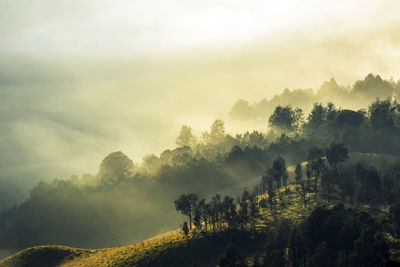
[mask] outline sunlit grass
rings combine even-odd
[[[110,267],[123,266],[147,266],[151,265],[162,266],[161,263],[167,266],[174,266],[174,264],[187,265],[191,266],[189,262],[197,257],[197,261],[201,262],[202,266],[215,266],[220,256],[231,239],[222,234],[210,232],[206,233],[198,233],[194,232],[186,236],[179,230],[174,230],[154,237],[139,243],[131,245],[112,248],[96,249],[81,249],[62,246],[40,246],[26,249],[19,252],[0,262],[0,266],[8,266],[12,267],[27,266],[26,264],[37,263],[39,267],[41,262],[49,263],[53,266],[69,267],[92,266],[106,266]],[[262,208],[260,211],[260,217],[256,225],[256,230],[261,232],[276,227],[275,223],[277,219],[288,219],[296,223],[300,223],[304,218],[310,214],[315,205],[314,194],[310,193],[307,194],[307,207],[304,207],[302,200],[296,189],[296,185],[289,185],[285,188],[283,187],[279,189],[280,198],[277,193],[275,206],[277,212],[273,212],[270,208]],[[250,263],[254,253],[248,253],[247,257]],[[266,195],[261,195],[258,200],[269,197]],[[201,259],[206,255],[208,259]]]

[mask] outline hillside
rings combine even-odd
[[[5,259],[0,262],[0,267],[60,266],[64,267],[81,266],[108,266],[112,267],[127,266],[216,266],[227,248],[232,244],[239,248],[242,256],[246,258],[247,263],[251,266],[255,255],[262,256],[266,234],[265,229],[274,228],[272,223],[267,225],[260,220],[257,225],[257,231],[229,231],[200,233],[194,232],[187,237],[179,230],[171,231],[136,244],[112,248],[96,249],[82,249],[63,246],[38,246],[25,249]],[[310,193],[308,197],[311,204],[306,208],[302,207],[301,201],[295,191],[295,185],[289,185],[286,191],[292,193],[285,194],[284,188],[280,189],[285,202],[290,204],[278,214],[282,218],[286,218],[298,223],[304,219],[312,210],[315,205]],[[264,219],[272,216],[267,209],[263,209],[261,212]],[[258,201],[269,197],[265,194],[258,197]]]
[[[204,235],[198,234],[192,235],[187,237],[177,231],[172,231],[137,244],[113,248],[99,249],[92,250],[88,249],[80,249],[62,246],[41,246],[25,249],[7,258],[0,262],[0,266],[4,267],[55,266],[65,267],[76,266],[108,266],[112,267],[123,266],[216,266],[220,257],[230,242],[231,243],[240,240],[241,246],[246,247],[245,255],[251,257],[258,247],[262,248],[261,239],[255,239],[239,233],[228,233],[208,234]]]
[[[282,197],[276,203],[280,208],[276,213],[272,214],[270,209],[262,208],[255,229],[248,228],[244,230],[223,228],[223,230],[203,232],[194,231],[187,236],[179,230],[170,231],[139,243],[131,245],[111,248],[97,249],[82,249],[63,246],[38,246],[25,249],[1,261],[0,267],[28,267],[55,266],[64,267],[105,266],[113,267],[130,266],[217,266],[221,258],[225,256],[231,247],[237,249],[236,257],[246,264],[242,266],[258,266],[255,262],[261,263],[265,261],[265,255],[273,256],[275,254],[269,254],[271,240],[278,240],[287,238],[289,233],[288,224],[281,223],[287,220],[298,226],[307,224],[307,220],[314,220],[318,209],[312,193],[308,193],[306,197],[308,205],[304,207],[298,192],[297,185],[292,184],[281,188],[277,193]],[[398,259],[399,252],[398,248],[399,240],[393,237],[390,233],[386,232],[384,238],[391,248],[389,254],[391,258]],[[335,207],[326,200],[320,199],[318,205],[325,205],[331,213],[324,216],[331,216],[328,222],[345,210],[339,206]],[[259,203],[268,198],[268,194],[263,194],[256,197]],[[366,212],[369,208],[363,208]],[[269,264],[265,266],[274,266]]]

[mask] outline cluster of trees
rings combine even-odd
[[[288,220],[283,219],[278,222],[276,229],[270,231],[267,236],[262,266],[334,266],[384,266],[389,256],[389,248],[384,237],[384,227],[367,213],[358,211],[351,208],[345,208],[342,204],[338,204],[332,208],[322,207],[316,207],[310,215],[301,224],[297,225]]]
[[[204,198],[200,200],[196,194],[182,194],[175,202],[175,209],[189,218],[189,225],[185,220],[182,229],[185,234],[192,230],[192,225],[195,227],[196,231],[220,231],[224,229],[242,229],[255,229],[257,219],[260,217],[259,211],[260,209],[259,202],[255,193],[250,193],[246,188],[241,197],[235,199],[229,196],[222,197],[218,194],[212,197],[208,203]]]
[[[268,197],[265,202],[254,193],[250,193],[256,201],[253,205],[259,209],[252,219],[252,214],[247,212],[247,227],[242,229],[255,230],[251,225],[262,224],[267,218],[261,216],[263,209],[269,209],[272,214],[278,214],[280,209],[285,208],[282,201],[276,201],[284,194],[300,194],[306,206],[307,194],[317,199],[319,204],[305,220],[298,224],[279,216],[275,216],[274,225],[278,227],[266,229],[265,249],[263,254],[254,258],[254,266],[383,266],[389,257],[389,249],[391,245],[387,238],[387,234],[396,238],[400,238],[400,204],[391,203],[399,203],[398,186],[400,182],[400,165],[398,160],[391,163],[384,162],[380,169],[359,162],[355,163],[347,161],[349,157],[347,148],[342,143],[334,143],[323,149],[314,146],[308,151],[307,162],[297,164],[294,173],[295,191],[281,190],[285,186],[288,175],[285,161],[282,157],[278,156],[267,169],[262,178],[259,194],[267,193]],[[240,230],[240,210],[245,210],[239,197],[234,206],[236,211],[232,221],[221,215],[220,226],[215,225],[214,230]],[[220,261],[220,266],[247,266],[247,259],[241,255],[236,247],[230,247]],[[205,223],[213,220],[206,219],[197,223],[196,229],[206,231]],[[210,206],[217,207],[214,203],[219,203],[216,197],[210,202]],[[388,213],[383,212],[381,208],[391,205]],[[229,214],[229,209],[222,209],[222,214]],[[192,209],[195,218],[197,204]],[[195,197],[195,203],[204,202]],[[335,207],[327,208],[324,203]],[[369,204],[367,210],[362,204]],[[232,204],[233,198],[225,197],[230,200]]]
[[[272,129],[291,137],[296,140],[307,139],[316,146],[322,146],[331,142],[343,143],[353,151],[361,152],[386,153],[399,157],[400,146],[396,141],[400,136],[400,105],[395,101],[389,100],[382,100],[376,99],[368,108],[368,110],[360,110],[356,111],[345,109],[336,108],[334,104],[329,103],[325,106],[320,103],[315,103],[306,120],[301,114],[301,110],[292,108],[291,106],[277,107],[271,116],[269,121],[269,125]]]
[[[225,133],[223,120],[216,120],[202,137],[196,137],[190,127],[183,127],[177,139],[177,148],[165,150],[159,156],[149,155],[138,165],[121,152],[113,152],[104,158],[96,175],[73,176],[69,179],[37,184],[32,190],[30,197],[24,203],[0,213],[0,247],[17,249],[39,244],[56,243],[74,246],[108,246],[141,240],[159,232],[160,228],[173,227],[180,222],[172,213],[175,209],[171,203],[183,192],[192,192],[210,199],[210,195],[223,191],[228,194],[231,187],[240,184],[246,186],[248,182],[263,176],[263,180],[258,189],[272,196],[265,205],[277,207],[276,203],[283,204],[280,200],[283,196],[275,189],[296,179],[300,182],[298,188],[307,206],[311,193],[315,197],[336,200],[361,206],[370,203],[389,203],[398,200],[400,180],[398,163],[388,162],[381,166],[344,162],[348,150],[354,153],[360,152],[375,153],[374,158],[379,159],[382,153],[399,156],[399,106],[393,101],[376,100],[366,111],[339,110],[333,105],[316,104],[309,116],[303,116],[300,111],[289,106],[279,107],[270,120],[270,133],[254,131],[233,136]],[[241,223],[242,218],[237,218],[229,223],[235,228],[250,228],[251,222]],[[309,162],[298,165],[295,174],[285,171],[287,166],[295,165],[300,162]],[[234,203],[237,215],[245,210],[236,199]],[[206,219],[209,230],[213,228],[212,216]],[[227,228],[226,218],[219,224]],[[336,144],[326,148],[329,143]],[[266,171],[264,166],[270,166]]]
[[[364,107],[377,98],[384,99],[400,96],[400,81],[395,82],[393,79],[387,80],[382,79],[379,75],[369,74],[362,80],[356,81],[352,87],[347,87],[339,85],[333,78],[328,81],[324,82],[316,93],[311,89],[300,89],[292,90],[286,89],[280,94],[275,95],[272,99],[268,100],[264,99],[254,104],[250,104],[246,101],[242,99],[237,101],[230,110],[229,115],[230,121],[234,123],[250,125],[257,127],[265,125],[265,119],[273,113],[276,106],[296,105],[304,111],[308,113],[312,108],[314,103],[318,102],[323,103],[333,102],[348,109],[359,109]]]
[[[286,219],[277,220],[275,228],[257,234],[265,240],[262,251],[253,256],[253,262],[252,266],[259,267],[282,266],[291,266],[295,267],[306,266],[325,266],[329,267],[342,266],[384,266],[389,257],[389,248],[384,237],[384,230],[388,223],[381,223],[377,221],[367,213],[344,207],[341,203],[331,208],[323,207],[316,207],[309,216],[300,224],[296,224]],[[230,245],[220,259],[219,267],[249,267],[247,259],[241,252],[246,250],[238,241],[236,245]]]
[[[264,172],[259,189],[251,193],[246,190],[236,201],[231,197],[227,196],[222,199],[219,195],[214,196],[209,203],[194,194],[182,195],[175,201],[176,210],[189,217],[189,228],[184,222],[183,233],[188,234],[193,223],[195,231],[206,231],[210,229],[220,231],[244,230],[257,233],[264,232],[265,236],[264,253],[254,258],[254,266],[383,266],[389,258],[389,249],[391,245],[387,238],[387,234],[395,238],[400,237],[400,199],[397,193],[400,182],[400,161],[383,164],[380,170],[362,163],[346,163],[349,157],[347,148],[341,143],[333,143],[324,149],[313,147],[308,152],[307,161],[296,165],[294,172],[295,191],[287,190],[288,172],[284,157],[278,156]],[[311,194],[317,204],[309,216],[299,223],[278,215],[286,207],[282,197],[288,194],[299,194],[305,207]],[[246,257],[241,256],[238,248],[230,246],[220,260],[219,266],[247,266]],[[387,213],[381,208],[389,205],[390,209]],[[270,226],[256,228],[258,224]],[[368,210],[362,204],[368,204]],[[267,224],[272,218],[273,224]]]
[[[400,205],[392,206],[388,219],[378,221],[369,214],[353,208],[347,208],[340,203],[331,208],[317,206],[305,220],[298,224],[284,218],[279,218],[274,221],[275,226],[254,232],[254,228],[247,228],[257,235],[261,233],[265,239],[264,252],[255,256],[253,266],[379,266],[383,266],[389,257],[389,245],[385,235],[386,229],[395,229],[392,234],[397,233],[400,220]],[[219,262],[219,266],[248,266],[246,258],[241,255],[237,247],[229,247]],[[233,231],[240,229],[239,227],[229,227],[225,224],[225,228],[215,227],[219,230],[223,229]],[[205,231],[205,226],[198,225],[198,229]],[[189,229],[184,227],[184,233],[188,234]],[[240,208],[238,203],[236,209]]]
[[[174,156],[181,155],[182,163],[176,164],[163,164],[157,172],[148,173],[144,171],[121,152],[114,152],[107,155],[101,163],[97,175],[84,175],[80,177],[74,176],[67,180],[57,180],[37,184],[31,191],[29,199],[17,206],[0,213],[0,249],[22,249],[30,246],[54,243],[79,247],[104,247],[136,242],[151,237],[167,227],[172,229],[179,221],[173,214],[174,208],[170,203],[182,192],[194,192],[199,195],[208,196],[209,192],[216,192],[232,186],[239,182],[244,182],[248,179],[255,177],[269,160],[270,156],[268,152],[256,147],[243,149],[238,148],[216,160],[197,159],[184,153],[189,148],[184,147],[173,150]]]

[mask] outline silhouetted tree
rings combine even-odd
[[[272,168],[268,167],[267,168],[263,175],[262,179],[264,191],[265,192],[268,194],[268,202],[272,211],[273,208],[275,194],[274,177]]]
[[[313,190],[315,194],[315,198],[317,198],[318,188],[318,183],[319,179],[321,176],[322,169],[325,167],[323,159],[324,154],[322,150],[320,148],[314,147],[309,150],[307,160],[308,158],[308,164],[307,162],[308,167],[311,172],[312,177],[314,177],[314,179]]]
[[[273,161],[272,168],[272,173],[276,184],[276,188],[278,189],[280,188],[282,184],[286,187],[287,183],[288,174],[287,172],[285,159],[280,156],[279,156]]]
[[[238,222],[238,218],[236,210],[236,206],[232,197],[226,196],[225,196],[222,202],[223,218],[226,221],[228,228],[233,228]]]
[[[297,130],[299,127],[303,117],[302,109],[296,108],[294,111],[291,106],[287,106],[283,107],[281,106],[277,106],[274,111],[274,112],[269,118],[269,125],[270,127],[278,129],[280,131],[287,133],[291,133]]]
[[[299,194],[301,197],[304,207],[306,207],[307,203],[306,199],[307,191],[307,187],[305,182],[303,179],[303,173],[301,164],[297,164],[296,166],[295,173],[295,180],[297,185],[296,189]]]
[[[189,195],[182,194],[175,202],[175,206],[177,211],[179,211],[184,215],[188,216],[189,218],[189,225],[190,231],[192,228],[192,220],[194,213],[198,200],[198,196],[194,194],[187,194]]]
[[[221,210],[222,205],[221,200],[221,196],[218,194],[216,194],[216,195],[212,197],[210,204],[211,210],[211,219],[214,232],[215,231],[217,226],[218,227],[221,228],[221,218],[222,208]]]
[[[369,111],[369,120],[371,125],[374,129],[393,130],[395,127],[395,123],[396,117],[395,113],[397,108],[392,106],[389,100],[381,100],[377,99],[376,101],[371,104],[368,111]]]
[[[97,175],[101,181],[105,185],[110,184],[114,184],[119,181],[130,177],[133,173],[134,166],[132,160],[127,157],[123,152],[117,151],[110,154],[104,158],[100,165],[99,171]]]
[[[328,161],[331,168],[336,168],[339,163],[344,162],[347,158],[348,160],[348,151],[346,147],[342,143],[338,144],[332,143],[328,148],[326,151],[326,155],[327,161]]]

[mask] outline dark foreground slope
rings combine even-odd
[[[240,247],[240,252],[250,261],[253,256],[262,249],[265,238],[260,234],[254,234],[235,232],[224,232],[203,235],[199,234],[186,237],[177,231],[172,231],[137,244],[121,247],[91,250],[87,249],[79,249],[61,246],[41,246],[25,249],[7,258],[0,262],[0,266],[14,267],[43,266],[61,266],[65,267],[74,266],[108,266],[112,267],[123,266],[216,266],[220,258],[228,246],[233,245]]]

